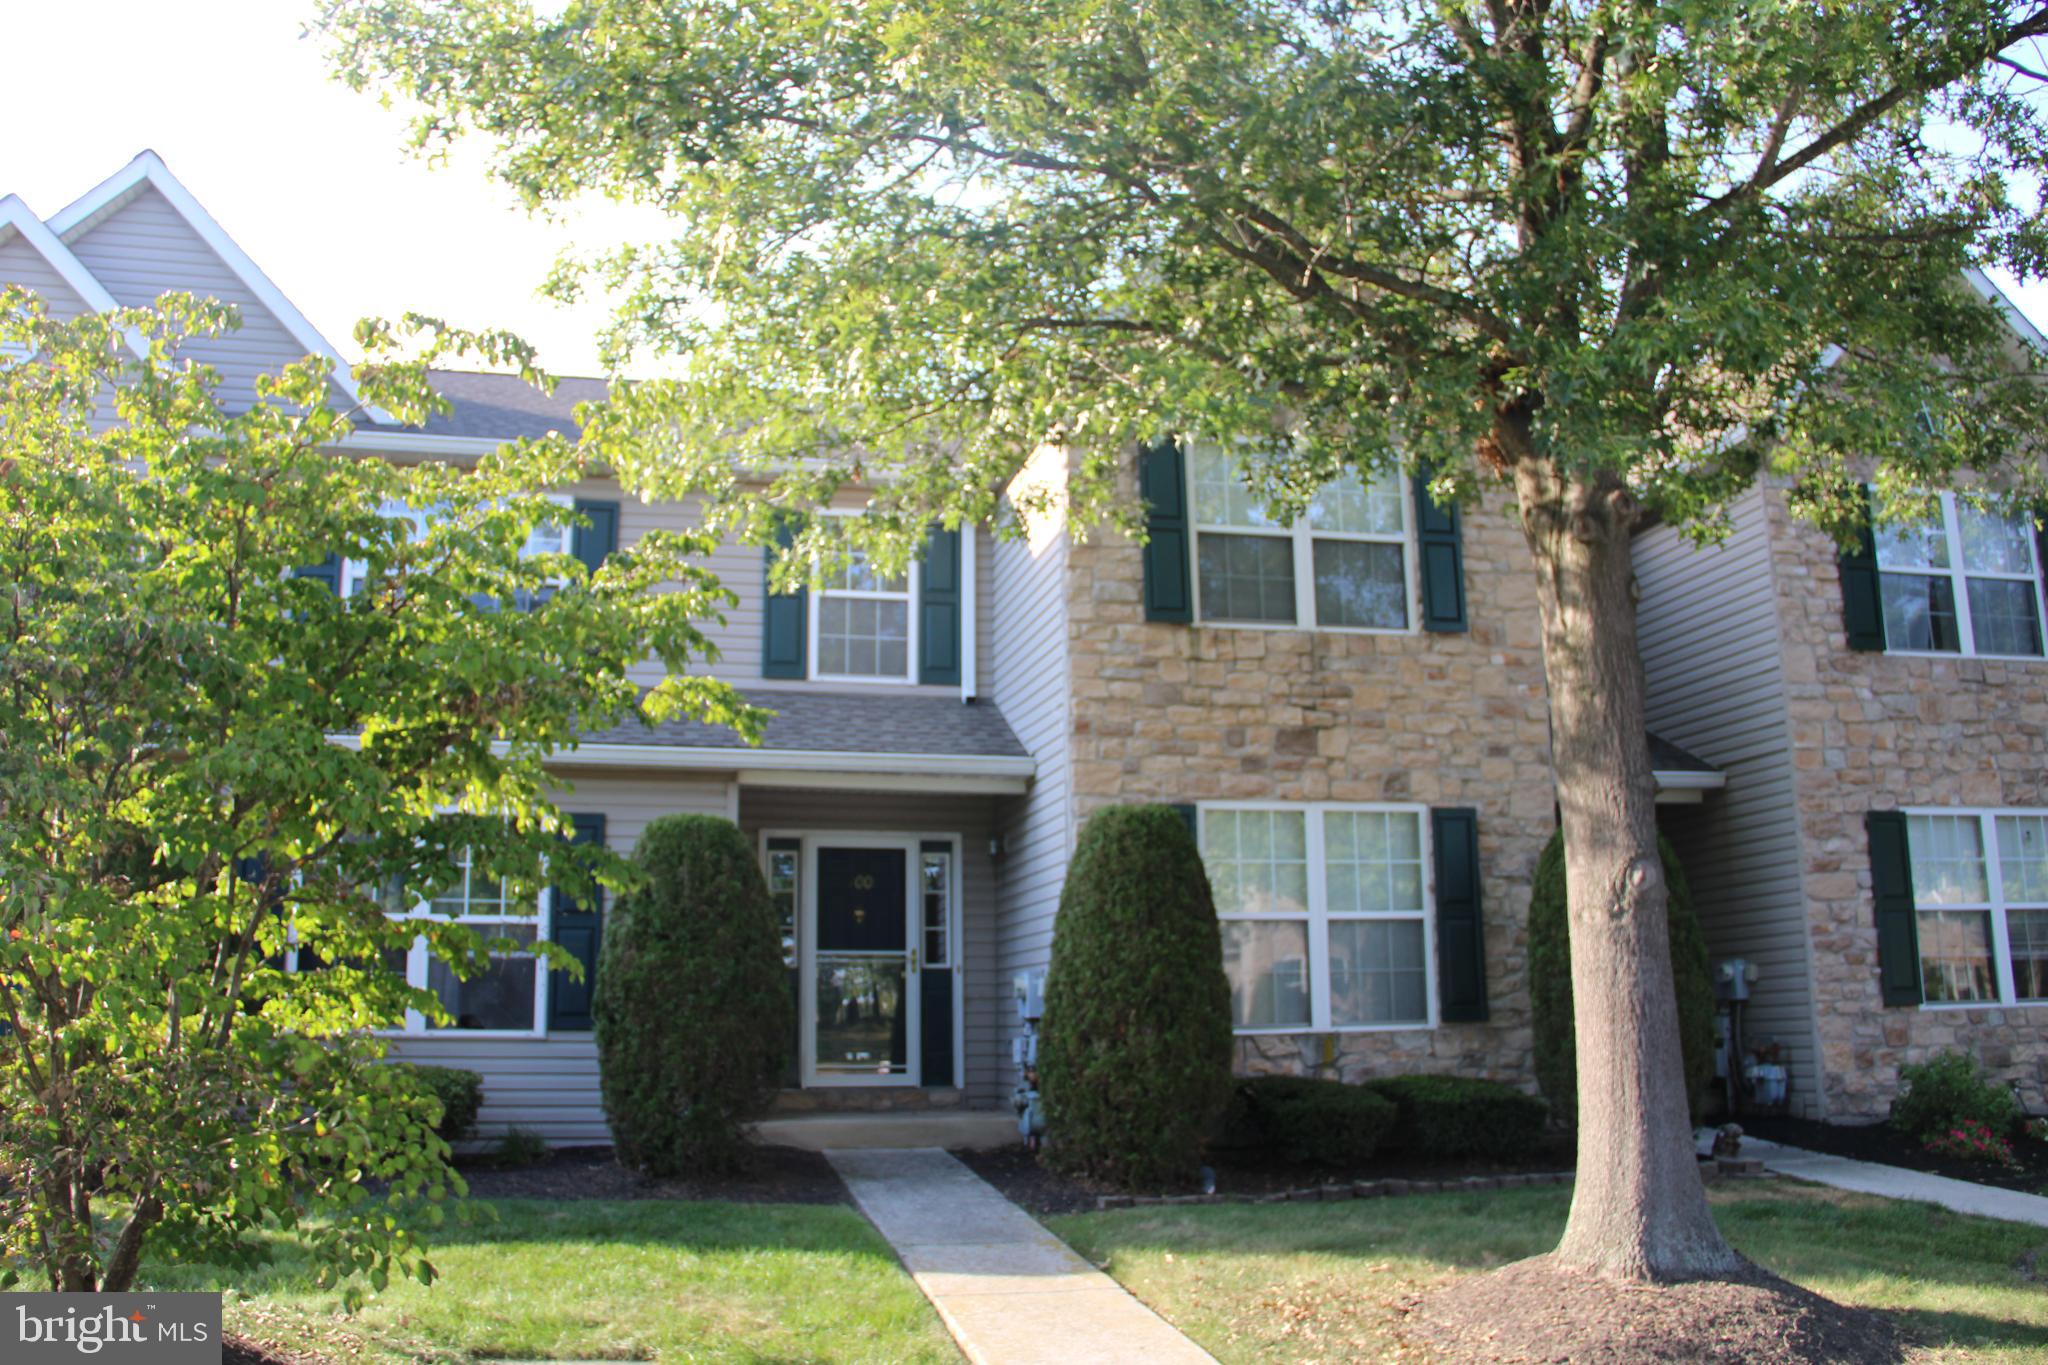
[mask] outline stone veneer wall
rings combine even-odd
[[[1072,782],[1077,820],[1106,804],[1133,801],[1192,802],[1215,799],[1396,802],[1477,808],[1490,1015],[1488,1023],[1385,1032],[1248,1036],[1238,1040],[1241,1072],[1304,1071],[1347,1079],[1419,1071],[1449,1072],[1531,1084],[1531,1033],[1525,979],[1527,906],[1534,865],[1554,826],[1554,791],[1537,599],[1525,540],[1498,497],[1464,519],[1464,559],[1470,631],[1462,634],[1368,634],[1156,624],[1143,619],[1141,551],[1128,539],[1102,531],[1071,547],[1068,587],[1070,669],[1073,682]]]
[[[2048,807],[2048,663],[1906,657],[1848,650],[1835,548],[1826,536],[1792,519],[1780,489],[1765,490],[1781,633],[1814,971],[1814,997],[1826,1118],[1838,1120],[1882,1119],[1896,1091],[1899,1067],[1953,1047],[1972,1052],[2001,1077],[2018,1083],[2031,1111],[2048,1110],[2048,1007],[1927,1010],[1882,1005],[1865,813],[1904,806]]]

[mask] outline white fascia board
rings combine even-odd
[[[1964,277],[1980,297],[1999,311],[2010,329],[2022,340],[2039,352],[2048,353],[2048,339],[1999,286],[1982,270],[1972,267],[1964,270]]]
[[[1652,773],[1656,788],[1660,792],[1721,790],[1726,786],[1726,773],[1717,771],[1673,770],[1657,770]]]
[[[588,743],[554,752],[546,761],[549,765],[711,771],[737,774],[740,781],[758,784],[769,779],[760,775],[792,773],[831,774],[865,778],[883,776],[1005,779],[1027,783],[1035,774],[1035,760],[1027,756],[876,753],[667,746],[651,744]],[[328,735],[329,742],[345,748],[360,748],[359,735]],[[510,745],[493,743],[493,754],[508,754]]]
[[[170,171],[154,152],[146,149],[120,170],[48,220],[50,228],[62,239],[81,229],[106,208],[147,183],[165,197],[177,213],[308,353],[326,358],[332,363],[331,380],[354,404],[362,403],[350,365]],[[387,422],[395,420],[378,408],[365,408],[374,421]]]
[[[762,787],[830,791],[897,792],[973,796],[1002,796],[1023,795],[1028,791],[1031,779],[1021,776],[953,775],[920,775],[838,771],[770,770],[766,771],[743,768],[736,774],[735,789]]]
[[[382,431],[357,427],[335,448],[347,452],[430,456],[459,460],[479,458],[510,444],[513,438],[469,437],[419,433],[406,431]]]
[[[87,307],[100,314],[110,314],[118,310],[119,304],[65,244],[18,196],[10,194],[0,200],[0,229],[9,229],[21,235],[25,242],[40,255]],[[137,359],[147,359],[148,343],[135,328],[122,328],[122,336]],[[0,241],[5,241],[4,232],[0,232]]]

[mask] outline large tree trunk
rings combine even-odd
[[[1530,454],[1514,467],[1519,504],[1538,574],[1558,794],[1566,853],[1577,1054],[1579,1121],[1577,1177],[1570,1217],[1556,1256],[1563,1264],[1632,1279],[1665,1280],[1729,1273],[1741,1264],[1713,1222],[1697,1170],[1683,1070],[1666,916],[1667,896],[1654,819],[1654,782],[1645,738],[1646,681],[1639,653],[1630,542],[1638,506],[1618,479],[1589,483],[1565,478],[1547,461]]]

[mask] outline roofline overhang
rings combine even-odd
[[[850,789],[872,784],[875,779],[936,779],[969,782],[972,790],[986,789],[990,794],[1019,794],[1026,790],[1037,768],[1030,756],[836,752],[800,750],[770,750],[611,743],[586,743],[556,751],[544,760],[548,767],[580,767],[721,773],[744,785],[804,785]],[[360,735],[329,735],[329,741],[342,747],[360,748]],[[493,754],[509,754],[511,746],[499,741],[491,745]]]

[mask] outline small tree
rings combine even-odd
[[[603,1100],[621,1161],[651,1175],[668,1177],[688,1169],[731,1169],[744,1153],[744,1125],[765,1111],[779,1087],[793,1025],[778,919],[752,847],[733,823],[709,815],[676,815],[652,821],[642,834],[634,858],[644,876],[636,890],[620,899],[605,935],[593,1007]]]
[[[1561,830],[1546,845],[1537,864],[1528,919],[1529,965],[1535,1066],[1538,1083],[1555,1116],[1574,1122],[1577,1114],[1577,1054],[1565,853]],[[1666,916],[1687,1095],[1695,1114],[1713,1075],[1715,995],[1705,941],[1676,852],[1668,840],[1658,838],[1668,893]]]
[[[1190,1177],[1229,1097],[1232,1050],[1229,986],[1222,969],[1220,935],[1207,876],[1187,824],[1168,806],[1114,806],[1095,813],[1081,832],[1058,909],[1046,997],[1040,1073],[1054,1165],[1131,1186],[1156,1186]]]
[[[431,1277],[418,1228],[451,1178],[432,1122],[442,1108],[400,1069],[375,1064],[409,1008],[445,1021],[439,1000],[379,964],[419,938],[460,977],[483,969],[493,944],[464,925],[387,915],[387,887],[411,905],[447,886],[455,859],[525,888],[614,876],[599,854],[566,846],[543,760],[579,734],[635,715],[641,696],[626,667],[651,652],[679,676],[705,644],[689,622],[722,599],[682,555],[695,541],[653,539],[590,572],[569,557],[522,555],[535,524],[564,514],[535,491],[578,478],[583,464],[566,441],[538,442],[460,470],[334,456],[350,425],[332,406],[324,363],[305,362],[261,383],[258,402],[230,412],[217,401],[212,372],[179,359],[182,338],[232,326],[230,311],[167,297],[157,308],[57,322],[23,290],[0,298],[0,828],[0,1279],[27,1265],[57,1291],[126,1290],[148,1255],[253,1265],[276,1229],[301,1238],[326,1270]],[[414,423],[434,404],[421,361],[363,375],[365,398]],[[736,716],[718,686],[695,680],[662,689],[651,708]],[[302,568],[357,565],[346,597]],[[383,510],[390,502],[438,510],[429,529]],[[517,358],[500,338],[489,357]]]

